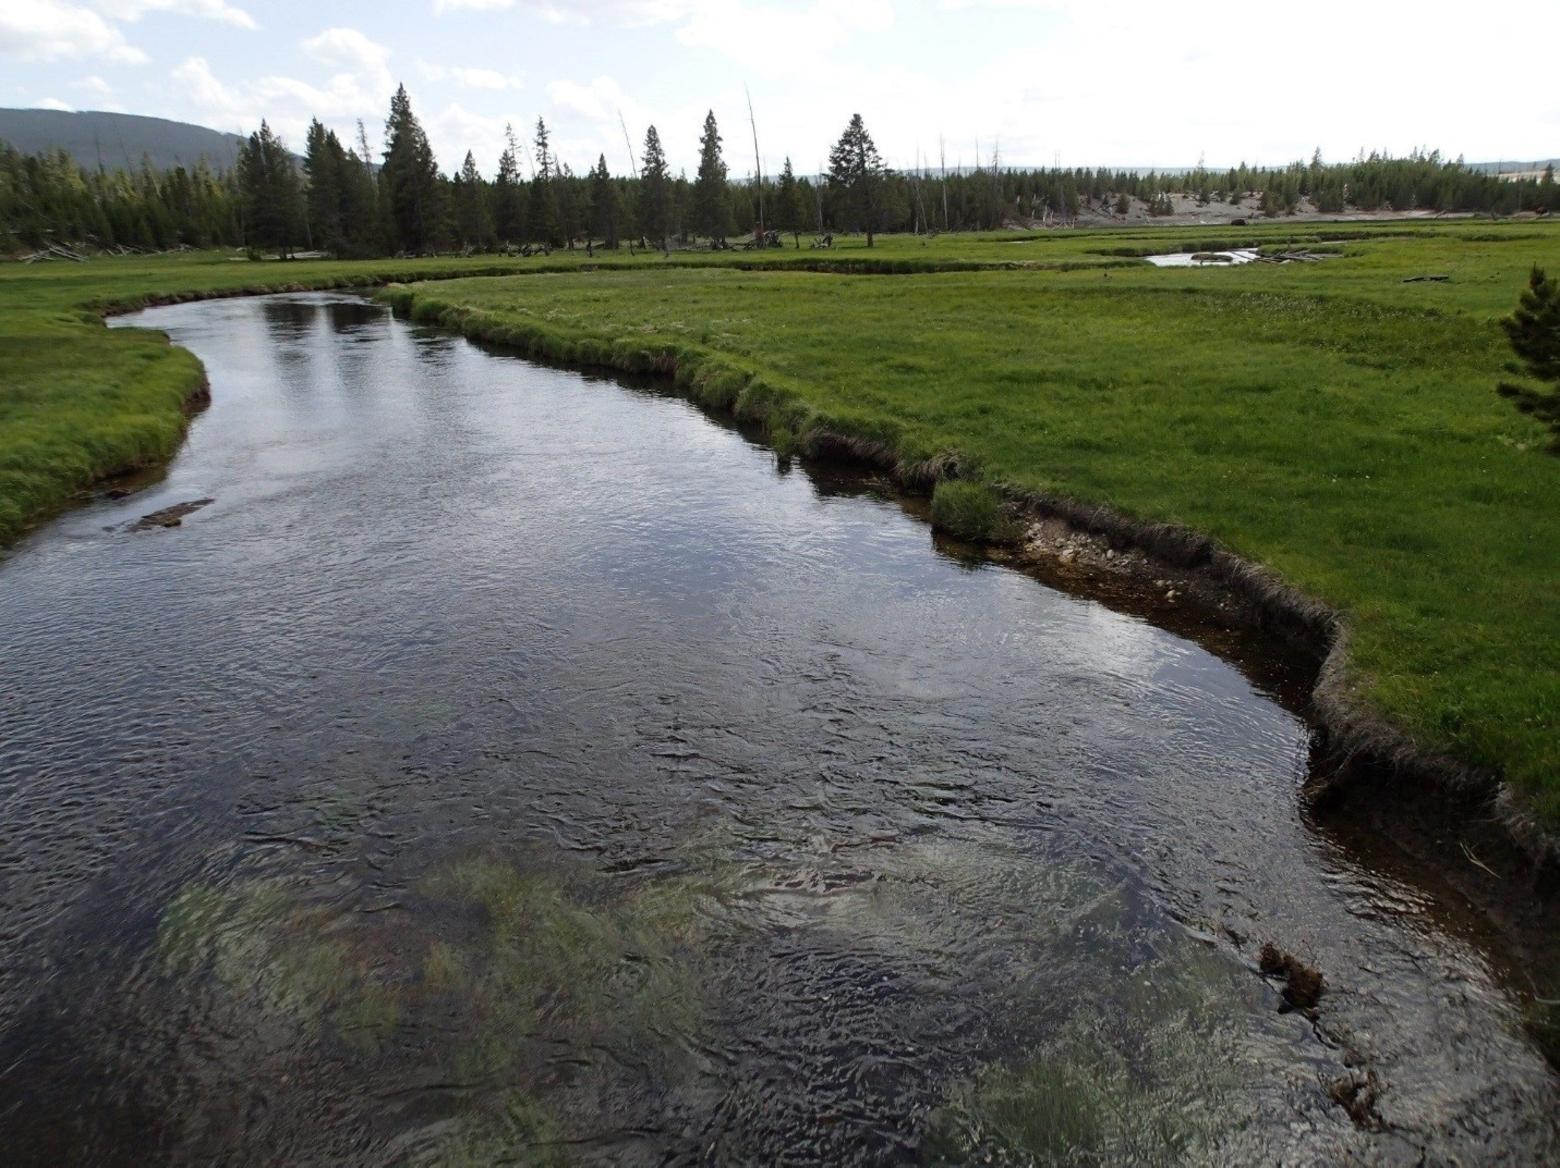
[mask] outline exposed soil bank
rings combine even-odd
[[[997,486],[1026,533],[1017,545],[987,550],[1063,583],[1110,580],[1140,596],[1139,609],[1178,611],[1177,627],[1192,623],[1240,627],[1304,654],[1315,666],[1308,704],[1320,741],[1302,798],[1311,814],[1350,820],[1349,806],[1382,801],[1403,811],[1375,821],[1400,849],[1445,873],[1447,886],[1473,901],[1509,939],[1528,967],[1554,944],[1560,870],[1560,839],[1536,820],[1495,773],[1426,749],[1367,705],[1349,662],[1349,628],[1345,617],[1285,583],[1267,569],[1227,551],[1210,538],[1179,526],[1143,522],[1105,506]],[[699,405],[760,426],[780,452],[851,463],[884,473],[902,490],[922,494],[942,479],[961,477],[960,458],[955,452],[906,464],[881,436],[843,432],[758,376],[726,367],[714,356],[696,362],[670,349],[575,337],[420,297],[412,288],[398,287],[379,294],[397,310],[413,319],[555,363],[665,376]]]

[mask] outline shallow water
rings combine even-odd
[[[1556,1154],[1560,1089],[1524,1038],[1493,959],[1443,924],[1428,895],[1357,865],[1298,816],[1310,734],[1271,690],[1184,638],[935,545],[924,524],[862,485],[777,467],[773,455],[673,397],[522,361],[401,322],[352,296],[302,295],[157,308],[120,323],[163,328],[207,362],[215,398],[162,483],[72,512],[25,541],[0,568],[0,1116],[8,1163],[891,1163],[1031,1156],[1085,1162],[1537,1161]],[[1306,956],[1329,980],[1317,1018],[1285,1011],[1254,959],[1266,939]],[[1347,1075],[1378,1082],[1377,1118],[1360,1127],[1328,1094]],[[177,529],[130,530],[143,513],[212,496]]]
[[[1256,249],[1231,249],[1233,250],[1199,252],[1195,253],[1181,252],[1159,254],[1143,257],[1150,263],[1159,267],[1215,266],[1227,266],[1244,264],[1252,262],[1259,258],[1260,252]],[[1212,256],[1217,258],[1209,259],[1197,258],[1201,256]]]

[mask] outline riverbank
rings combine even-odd
[[[1504,358],[1494,318],[1525,270],[1558,236],[1532,240],[1366,244],[1327,264],[1211,271],[940,275],[891,281],[699,272],[459,283],[387,294],[420,319],[514,346],[544,359],[671,375],[695,399],[765,424],[779,448],[866,458],[920,489],[950,474],[985,481],[1048,512],[1091,517],[1124,544],[1138,531],[1154,550],[1234,581],[1258,610],[1296,625],[1326,659],[1316,703],[1343,759],[1371,761],[1408,785],[1433,779],[1498,814],[1538,858],[1551,857],[1560,796],[1554,713],[1560,705],[1556,582],[1555,471],[1537,428],[1505,410],[1489,389]],[[1456,271],[1448,285],[1404,284],[1402,272],[1434,264]],[[1514,793],[1487,807],[1483,798],[1502,784]],[[953,387],[939,371],[961,371]]]

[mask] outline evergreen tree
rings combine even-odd
[[[796,248],[800,249],[799,234],[808,218],[809,209],[803,201],[803,193],[796,179],[791,161],[788,155],[784,162],[772,217],[774,224],[779,231],[792,233]]]
[[[651,124],[646,134],[640,177],[639,222],[642,239],[669,251],[669,235],[671,228],[671,183],[666,158],[656,128]]]
[[[602,241],[604,247],[615,250],[619,247],[620,235],[621,205],[617,186],[610,174],[603,153],[589,176],[592,217],[592,230]]]
[[[1510,369],[1553,387],[1546,389],[1508,382],[1501,382],[1496,389],[1502,396],[1512,399],[1517,409],[1548,425],[1551,432],[1551,450],[1560,454],[1560,282],[1550,281],[1536,264],[1530,274],[1529,286],[1521,295],[1518,307],[1512,316],[1500,322],[1520,363],[1511,363]]]
[[[727,167],[722,158],[721,141],[715,117],[712,110],[707,113],[700,142],[700,161],[693,192],[693,226],[695,233],[703,235],[713,241],[723,241],[730,230],[731,213],[727,180]]]
[[[237,162],[238,181],[247,241],[251,246],[274,248],[285,258],[290,252],[302,214],[301,194],[297,175],[285,143],[270,130],[265,121],[240,149]],[[146,197],[143,192],[136,208],[140,222],[138,234],[154,243],[152,224],[146,215]]]
[[[582,197],[578,189],[578,181],[568,163],[559,165],[555,180],[556,198],[560,234],[569,250],[573,250],[577,238],[586,231],[581,204]]]
[[[441,182],[436,161],[424,130],[414,115],[405,88],[401,84],[392,99],[386,130],[386,150],[380,175],[391,248],[413,254],[433,250],[442,221]]]
[[[306,200],[308,234],[313,247],[336,252],[342,236],[341,200],[340,147],[338,141],[332,151],[334,136],[316,119],[311,122],[307,135],[303,169],[308,181]]]
[[[860,224],[866,232],[868,248],[872,247],[882,204],[881,188],[885,177],[884,165],[859,113],[853,115],[845,131],[830,153],[828,182],[836,205],[845,215],[851,224]]]
[[[538,118],[534,141],[536,172],[530,186],[528,205],[527,230],[531,241],[549,247],[563,246],[558,212],[557,195],[554,186],[554,160],[550,151],[550,136],[543,119]]]
[[[492,194],[494,227],[498,238],[506,244],[524,239],[524,220],[521,182],[518,163],[519,152],[512,126],[506,124],[506,147],[501,155]]]
[[[455,204],[456,233],[465,248],[486,248],[492,242],[493,227],[487,203],[486,185],[478,170],[472,153],[468,151],[459,174]]]
[[[341,186],[340,220],[344,239],[338,251],[344,256],[361,257],[383,253],[384,247],[378,201],[378,189],[370,164],[350,150],[339,173]]]

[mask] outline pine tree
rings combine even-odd
[[[779,181],[776,203],[772,218],[778,231],[792,233],[796,248],[800,248],[800,232],[807,218],[807,209],[802,200],[802,193],[796,179],[791,161],[787,155]]]
[[[383,253],[384,247],[377,185],[370,166],[354,152],[348,151],[340,171],[341,187],[340,219],[343,235],[340,251],[343,256],[362,257]]]
[[[619,247],[620,235],[621,205],[617,186],[610,174],[603,153],[590,174],[590,198],[592,213],[592,231],[602,239],[604,247],[615,250]]]
[[[506,124],[506,147],[501,155],[492,193],[494,226],[498,239],[507,244],[524,239],[524,220],[521,182],[519,170],[519,150],[512,126]]]
[[[413,113],[408,95],[402,84],[393,96],[386,126],[386,152],[379,176],[392,249],[415,254],[432,250],[442,221],[441,182],[436,161],[424,130]]]
[[[302,199],[297,175],[284,142],[271,131],[264,120],[261,127],[241,146],[237,162],[238,181],[244,216],[246,241],[252,246],[273,247],[284,257],[290,253],[302,215]],[[144,196],[138,209],[141,224],[137,233],[149,243],[154,242],[151,222],[147,218]]]
[[[712,110],[707,113],[700,142],[700,161],[693,193],[693,226],[696,233],[701,234],[713,241],[723,241],[730,230],[731,213],[727,180],[727,167],[722,158],[721,141],[715,117]]]
[[[486,184],[479,173],[472,153],[467,151],[458,179],[455,213],[456,231],[462,245],[467,248],[486,248],[492,240],[493,227],[487,204]]]
[[[656,244],[664,250],[669,250],[669,233],[671,229],[671,180],[668,172],[667,161],[655,126],[651,125],[647,130],[641,166],[639,209],[639,223],[642,239]]]
[[[554,170],[555,164],[550,149],[550,136],[543,119],[538,118],[534,141],[534,153],[536,172],[530,184],[527,221],[528,233],[531,241],[549,247],[562,246],[563,242],[559,220]]]
[[[316,118],[308,129],[303,167],[308,183],[306,199],[307,225],[311,244],[320,249],[336,251],[342,235],[340,216],[341,204],[341,178],[338,159],[331,149],[330,142],[333,137]]]
[[[1513,400],[1517,409],[1548,425],[1551,432],[1551,450],[1560,454],[1560,282],[1550,281],[1536,264],[1530,274],[1529,287],[1521,294],[1517,311],[1500,322],[1520,363],[1511,363],[1510,370],[1554,387],[1545,389],[1503,381],[1497,387],[1498,394]]]
[[[836,195],[836,206],[843,210],[852,224],[860,224],[866,232],[868,248],[872,247],[882,204],[881,188],[885,177],[884,165],[859,113],[853,115],[846,129],[830,154],[828,179],[831,192]]]
[[[573,250],[576,238],[584,232],[577,179],[568,164],[559,165],[554,181],[560,235],[569,250]]]

